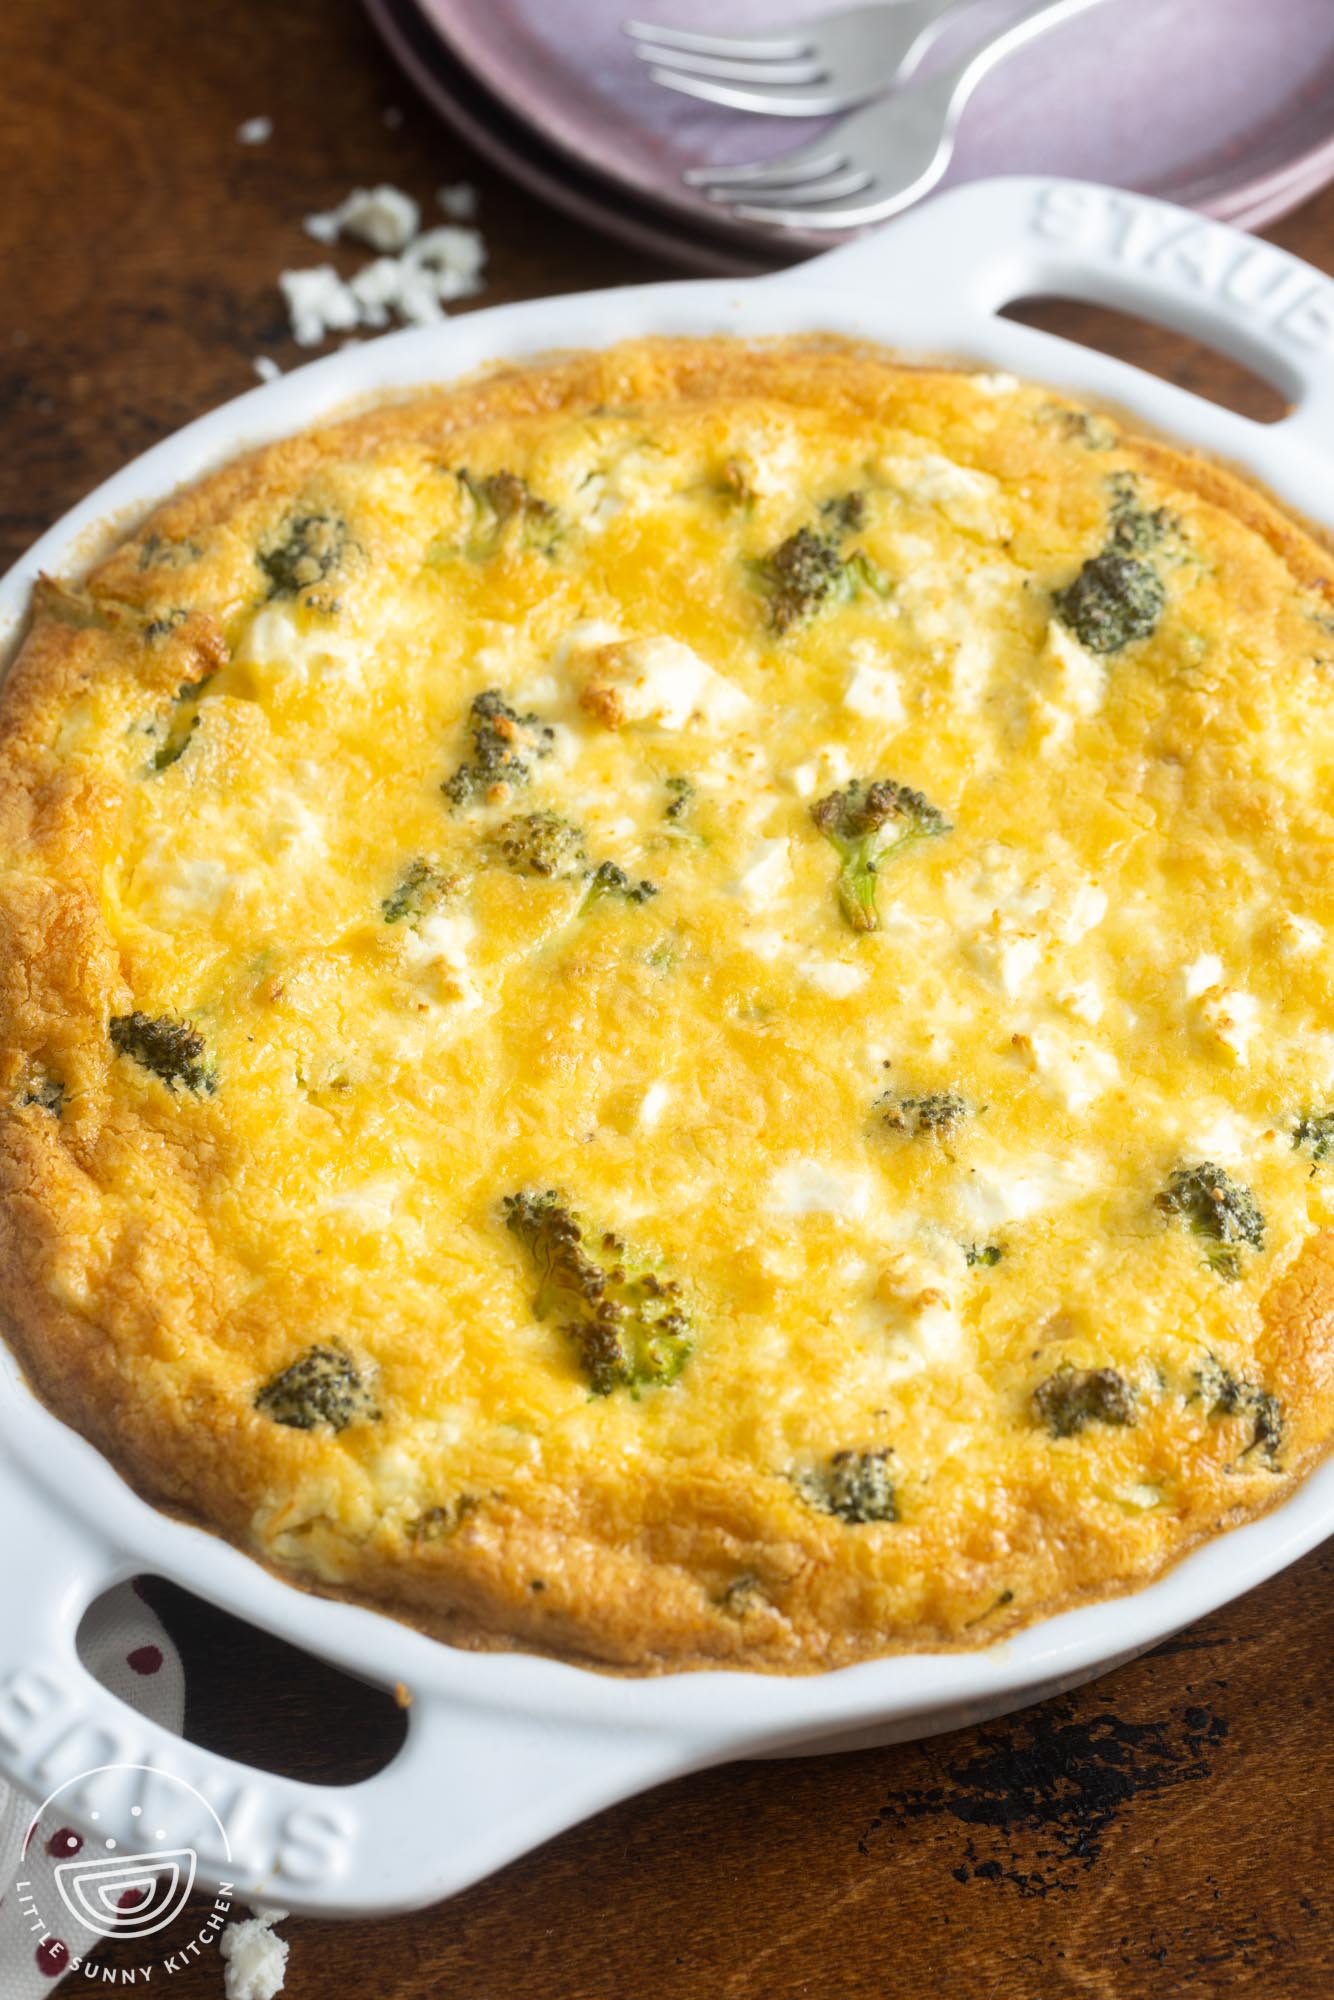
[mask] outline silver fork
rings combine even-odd
[[[935,76],[848,115],[833,133],[775,159],[723,167],[687,170],[684,178],[742,220],[822,232],[859,228],[890,218],[929,191],[944,174],[952,157],[963,108],[985,74],[1020,46],[1098,4],[1103,0],[1044,0]]]
[[[958,0],[875,0],[820,19],[773,31],[728,36],[693,32],[631,20],[623,25],[656,83],[696,98],[735,109],[792,117],[827,117],[878,97],[912,73],[946,18],[957,9]]]

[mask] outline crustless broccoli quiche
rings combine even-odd
[[[982,1644],[1041,1613],[1124,1589],[1285,1494],[1329,1443],[1334,1406],[1334,592],[1317,542],[1235,478],[1008,377],[910,369],[871,349],[714,341],[645,343],[495,374],[256,451],[169,502],[82,583],[46,581],[2,700],[3,1132],[0,1163],[3,1301],[33,1385],[150,1496],[211,1525],[310,1587],[370,1600],[461,1644],[516,1644],[637,1671],[716,1662],[805,1671],[900,1649]]]

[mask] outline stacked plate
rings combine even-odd
[[[734,114],[653,84],[621,26],[627,13],[706,32],[746,32],[837,11],[843,0],[625,0],[366,0],[372,17],[399,61],[431,103],[469,142],[535,194],[640,249],[706,273],[754,272],[828,246],[830,235],[742,226],[682,181],[684,168],[773,157],[818,135],[820,123]],[[1110,0],[1004,61],[985,81],[967,108],[948,182],[998,173],[1065,173],[1151,192],[1250,228],[1272,222],[1334,176],[1334,3],[1322,0]],[[1024,0],[974,0],[963,20],[943,34],[919,74],[1026,10]]]

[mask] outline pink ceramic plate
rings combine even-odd
[[[547,146],[482,88],[473,76],[444,49],[411,0],[366,0],[368,13],[401,66],[432,107],[481,154],[542,200],[550,201],[577,220],[612,235],[637,250],[709,275],[753,275],[789,259],[781,254],[785,246],[747,247],[711,217],[712,229],[694,229],[657,208],[644,207],[597,176],[583,173],[560,153]]]
[[[1275,218],[1334,176],[1334,0],[1108,0],[1108,4],[1022,51],[988,77],[968,109],[947,183],[1003,173],[1067,174],[1151,192],[1253,228]],[[561,0],[419,0],[422,14],[494,97],[570,160],[697,228],[718,228],[718,211],[680,180],[684,167],[766,157],[803,143],[822,128],[813,122],[767,120],[703,104],[653,85],[620,28],[627,15],[712,31],[760,28],[836,10],[837,0]],[[922,72],[1020,10],[1020,0],[983,0],[966,30],[943,34]],[[793,249],[828,243],[829,237],[792,237]]]

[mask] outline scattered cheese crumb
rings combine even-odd
[[[770,1213],[782,1216],[798,1216],[828,1212],[858,1221],[868,1213],[874,1189],[867,1176],[838,1172],[816,1159],[795,1158],[774,1169],[770,1189]]]
[[[465,181],[440,187],[437,191],[437,201],[440,208],[453,222],[470,222],[475,219],[478,204],[476,190],[472,184]]]
[[[259,146],[265,144],[271,137],[274,129],[272,119],[266,116],[257,116],[244,121],[237,129],[236,137],[239,143],[249,146]]]
[[[1184,976],[1187,999],[1194,999],[1222,982],[1223,968],[1221,959],[1215,954],[1206,954],[1201,956],[1185,969]]]
[[[897,724],[904,720],[905,711],[899,679],[893,668],[876,660],[873,648],[857,641],[849,651],[853,671],[843,696],[844,706],[858,716],[888,724]]]
[[[279,283],[288,312],[293,336],[300,346],[316,346],[332,331],[346,331],[360,324],[360,309],[356,299],[331,264],[297,270],[287,270],[280,274]]]
[[[660,1080],[651,1084],[646,1090],[639,1106],[638,1123],[642,1129],[651,1130],[657,1126],[671,1097],[671,1087]]]
[[[252,363],[254,370],[260,381],[266,383],[271,382],[279,378],[282,372],[277,363],[270,357],[266,355],[256,355]]]
[[[857,991],[867,982],[868,974],[864,967],[836,960],[817,960],[804,963],[798,969],[803,978],[831,998],[845,998]]]
[[[321,243],[332,244],[341,236],[352,237],[381,252],[400,252],[414,239],[420,224],[420,211],[415,199],[387,183],[371,189],[354,189],[336,209],[308,215],[303,223],[307,233]]]
[[[288,1912],[278,1909],[260,1912],[248,1919],[228,1924],[223,1931],[219,1946],[225,1967],[224,1976],[226,2000],[273,2000],[283,1987],[289,1951],[289,1942],[275,1935],[271,1926],[286,1920]]]

